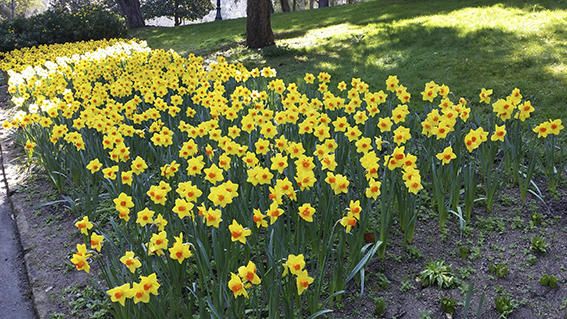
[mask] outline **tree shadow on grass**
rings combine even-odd
[[[486,7],[496,5],[501,5],[508,8],[515,8],[532,11],[567,9],[567,1],[533,0],[511,0],[503,2],[502,0],[445,1],[388,0],[387,0],[356,3],[352,5],[297,12],[292,15],[286,14],[277,14],[273,16],[272,23],[277,39],[285,39],[303,36],[310,30],[316,28],[322,28],[344,23],[362,26],[373,23],[388,23],[405,19],[412,19],[424,16],[445,14],[465,8],[480,7]]]
[[[272,18],[272,24],[275,35],[278,40],[302,37],[311,30],[346,23],[353,25],[362,26],[372,23],[381,23],[385,24],[395,21],[414,18],[436,14],[445,14],[460,9],[472,7],[483,7],[501,4],[506,7],[523,9],[527,11],[550,9],[567,9],[567,2],[563,0],[510,0],[503,3],[498,0],[446,1],[388,0],[375,0],[349,5],[291,13],[282,13],[274,14]],[[245,36],[245,18],[176,27],[153,27],[134,31],[132,35],[147,39],[151,46],[158,48],[172,48],[182,53],[186,53],[204,49],[211,51],[231,43],[235,45],[243,40]]]

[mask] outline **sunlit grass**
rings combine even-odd
[[[559,24],[565,24],[565,19],[567,19],[567,11],[563,10],[553,10],[533,11],[538,7],[533,7],[531,12],[528,8],[516,8],[506,7],[503,3],[490,6],[459,9],[446,14],[431,15],[409,19],[405,19],[398,22],[394,23],[394,27],[402,27],[413,24],[420,24],[424,27],[434,28],[445,27],[457,29],[459,35],[464,36],[470,33],[485,29],[495,29],[520,35],[539,34],[557,26]]]

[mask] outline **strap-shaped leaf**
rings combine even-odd
[[[322,309],[324,310],[320,310],[313,314],[309,317],[307,318],[310,319],[314,319],[328,313],[330,313],[334,311],[330,309]]]
[[[368,251],[354,268],[349,274],[347,277],[346,282],[347,283],[351,281],[357,273],[359,273],[362,268],[365,267],[368,262],[376,253],[378,249],[381,245],[382,243],[381,241],[377,241]],[[366,251],[367,246],[366,246],[364,247],[363,248],[363,253],[365,249]]]

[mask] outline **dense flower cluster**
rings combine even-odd
[[[96,51],[101,48],[107,49],[107,47],[119,44],[129,43],[123,39],[110,39],[108,40],[94,40],[78,42],[58,44],[42,45],[34,47],[27,47],[4,53],[0,51],[0,70],[3,71],[21,72],[28,67],[44,66],[46,62],[60,61],[61,58],[70,58],[75,55],[81,55],[89,52]],[[136,42],[143,45],[146,44],[133,39],[130,43]]]
[[[387,77],[383,90],[373,91],[361,78],[333,85],[329,73],[307,74],[300,83],[284,83],[270,67],[249,70],[242,65],[228,63],[222,58],[208,65],[198,56],[182,57],[173,52],[150,50],[141,43],[108,41],[104,48],[78,55],[73,54],[91,49],[94,43],[61,45],[34,66],[23,67],[36,53],[32,49],[22,64],[12,59],[1,66],[17,70],[10,73],[9,90],[21,111],[3,127],[18,128],[27,139],[26,149],[40,160],[55,181],[77,195],[84,216],[75,225],[85,237],[86,244],[80,244],[70,260],[78,270],[90,271],[90,263],[97,260],[110,288],[107,295],[124,309],[116,308],[116,316],[134,317],[149,313],[158,317],[192,311],[202,315],[209,312],[221,317],[242,317],[248,308],[260,317],[297,316],[321,310],[321,297],[342,289],[367,250],[363,232],[379,228],[381,248],[385,245],[393,218],[397,218],[406,241],[411,242],[417,214],[415,207],[423,190],[431,193],[440,213],[440,221],[443,226],[447,210],[463,204],[472,206],[476,184],[474,178],[489,178],[488,165],[495,163],[494,150],[500,147],[505,155],[504,165],[518,168],[526,156],[514,146],[536,135],[526,136],[524,123],[535,109],[516,88],[509,96],[492,104],[494,115],[483,128],[480,118],[472,116],[475,106],[463,98],[455,99],[448,86],[429,81],[420,96],[426,102],[424,114],[411,109],[412,96],[395,75]],[[539,137],[556,136],[563,128],[561,120],[551,120],[532,127]],[[483,89],[479,96],[480,103],[490,103],[493,91]],[[304,302],[294,297],[308,295]],[[27,55],[17,51],[10,56]]]

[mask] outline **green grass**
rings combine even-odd
[[[249,66],[270,65],[277,68],[280,77],[289,80],[301,78],[305,72],[328,71],[337,80],[348,80],[352,77],[359,77],[370,83],[373,89],[383,88],[386,77],[390,74],[397,74],[403,83],[409,87],[416,101],[425,83],[431,80],[449,85],[454,93],[476,101],[481,87],[493,88],[497,96],[507,95],[515,87],[521,88],[524,95],[530,98],[539,111],[539,118],[563,117],[562,111],[567,105],[567,4],[565,0],[519,1],[465,1],[375,0],[354,5],[310,11],[274,15],[272,22],[278,47],[261,50],[250,50],[243,47],[245,20],[241,19],[172,28],[149,28],[137,31],[132,35],[146,40],[154,48],[171,48],[181,53],[195,52],[204,55],[220,49],[234,61],[241,61]]]

